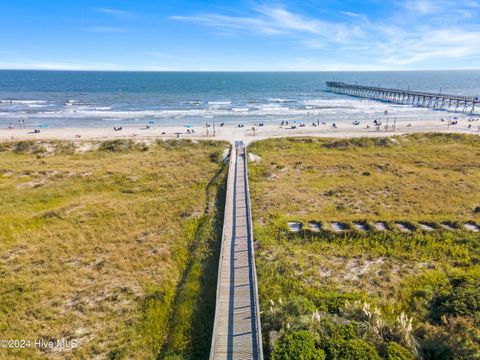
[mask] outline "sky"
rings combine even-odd
[[[362,1],[310,0],[259,1],[125,0],[0,0],[0,69],[88,70],[165,71],[344,71],[451,69],[480,69],[480,0],[368,0]]]

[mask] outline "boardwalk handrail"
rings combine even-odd
[[[247,149],[248,148],[244,147],[244,179],[247,205],[246,207],[248,214],[247,218],[250,236],[251,257],[254,286],[255,296],[255,319],[256,331],[257,339],[258,359],[263,360],[263,350],[262,335],[260,314],[260,310],[258,294],[258,286],[256,268],[255,255],[253,243],[254,242],[253,233],[253,226],[251,210],[250,201],[249,185],[247,167],[248,160],[247,155]]]
[[[218,306],[220,298],[220,289],[222,269],[222,259],[224,254],[225,234],[225,228],[227,225],[227,202],[229,198],[229,195],[232,189],[229,185],[232,174],[231,167],[233,160],[237,150],[232,146],[231,146],[227,177],[227,185],[225,200],[224,215],[222,232],[221,245],[219,257],[219,261],[217,277],[216,302],[214,321],[214,325],[212,333],[212,338],[210,354],[209,359],[212,360],[214,359],[215,351],[215,338],[218,316]]]

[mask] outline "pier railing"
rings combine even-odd
[[[480,108],[480,100],[478,96],[472,96],[456,95],[430,92],[414,91],[402,89],[387,88],[371,86],[360,85],[334,81],[328,81],[326,84],[327,90],[332,92],[346,95],[402,104],[459,112],[474,114],[476,110]]]

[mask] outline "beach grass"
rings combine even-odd
[[[388,138],[333,139],[301,138],[270,139],[253,143],[248,151],[256,155],[249,166],[255,237],[258,248],[256,252],[265,346],[267,358],[277,343],[277,354],[293,336],[302,337],[301,330],[312,334],[320,351],[330,360],[347,353],[353,358],[389,358],[398,349],[407,359],[415,356],[426,359],[475,358],[480,355],[478,321],[480,314],[474,293],[480,284],[480,235],[463,228],[466,221],[480,222],[480,147],[478,137],[454,134],[415,134]],[[295,233],[289,231],[289,220],[304,224],[303,230]],[[345,231],[336,234],[329,226],[332,221],[344,223]],[[403,233],[395,225],[400,220],[410,227],[413,232]],[[388,231],[375,231],[372,225],[383,220]],[[421,230],[419,222],[429,223],[435,228],[432,232]],[[454,231],[446,230],[438,225],[446,220],[454,227]],[[362,222],[369,231],[354,229],[354,222]],[[314,231],[308,229],[310,221],[324,226]]]
[[[3,339],[34,339],[75,341],[79,346],[58,351],[47,349],[2,349],[2,356],[30,359],[51,358],[108,358],[112,359],[207,358],[213,324],[216,278],[216,267],[223,212],[226,170],[221,154],[228,144],[219,142],[113,140],[101,142],[26,141],[0,143],[0,198],[2,214],[0,218],[0,334]]]

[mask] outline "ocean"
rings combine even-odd
[[[188,125],[199,125],[207,122],[244,123],[315,120],[341,122],[356,120],[370,120],[383,115],[386,109],[391,117],[402,119],[430,119],[445,116],[443,112],[403,105],[390,104],[329,93],[325,91],[325,82],[329,80],[340,80],[345,82],[388,87],[466,95],[480,95],[480,71],[421,71],[399,72],[167,72],[106,72],[1,70],[0,75],[0,126],[5,127],[23,120],[27,126],[70,127],[105,127],[123,125],[142,125],[150,123]]]

